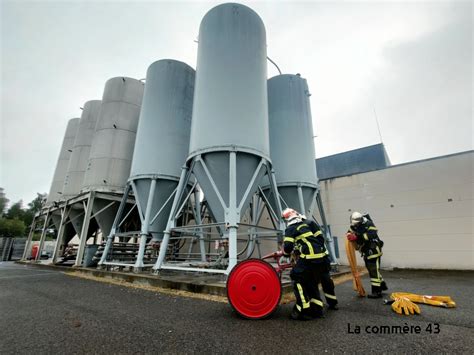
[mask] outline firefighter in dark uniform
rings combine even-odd
[[[288,208],[283,211],[282,215],[288,225],[285,231],[283,250],[287,256],[292,253],[297,256],[297,261],[290,274],[292,280],[294,293],[296,298],[296,303],[291,314],[292,319],[301,320],[307,320],[313,318],[323,317],[323,303],[319,294],[318,285],[329,270],[328,252],[325,246],[321,231],[315,222],[305,219],[293,209]],[[326,287],[325,293],[333,297],[327,297],[327,299],[333,309],[337,309],[337,300],[334,293],[334,285],[332,281],[325,283]]]
[[[379,238],[377,229],[368,215],[363,215],[358,212],[353,212],[350,218],[351,225],[347,233],[347,238],[352,241],[356,242],[356,247],[361,253],[369,273],[371,283],[372,293],[367,296],[370,298],[382,298],[382,292],[388,289],[385,281],[384,281],[380,272],[380,265],[382,253],[383,241]]]
[[[331,262],[328,254],[324,259],[324,267],[322,271],[320,276],[320,280],[322,287],[323,292],[325,296],[326,301],[330,310],[338,310],[338,302],[335,293],[334,289],[335,289],[334,283],[330,275],[331,266]],[[307,220],[305,216],[301,216],[303,219],[303,223],[309,224],[308,225],[316,238],[317,238],[320,245],[325,245],[325,241],[320,226],[315,222],[311,220]]]

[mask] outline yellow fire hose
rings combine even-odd
[[[447,308],[452,308],[456,307],[455,302],[448,296],[441,296],[421,295],[410,293],[401,292],[391,293],[391,299],[394,301],[391,304],[392,310],[399,314],[403,314],[407,315],[416,313],[420,315],[420,310],[419,306],[414,303],[421,303],[430,305],[435,306]]]
[[[354,290],[358,293],[359,297],[366,297],[366,292],[363,286],[357,267],[357,261],[355,251],[354,242],[350,241],[347,238],[345,241],[345,247],[347,256],[350,266],[353,278],[353,286]]]
[[[407,315],[414,314],[420,314],[421,311],[419,307],[416,303],[421,303],[439,307],[450,308],[456,307],[455,302],[448,296],[441,296],[421,295],[403,292],[396,292],[391,294],[391,301],[385,301],[386,304],[391,304],[392,310],[399,314],[403,314]],[[366,292],[362,284],[360,276],[357,267],[357,261],[355,251],[355,242],[346,238],[345,243],[345,247],[353,278],[353,287],[360,297],[366,296]]]

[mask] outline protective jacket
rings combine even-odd
[[[293,251],[301,259],[316,262],[327,262],[328,251],[327,251],[322,233],[318,225],[313,221],[305,219],[304,220],[300,220],[295,223],[288,225],[285,231],[284,243],[283,247],[286,254],[289,254]]]
[[[350,227],[348,232],[354,234],[357,238],[356,242],[363,257],[367,259],[373,259],[382,256],[383,241],[379,238],[377,233],[377,229],[372,221],[366,218],[363,223]]]
[[[296,300],[294,309],[292,313],[292,318],[297,319],[304,319],[317,317],[321,317],[323,313],[323,303],[319,292],[318,285],[322,280],[323,276],[327,275],[330,282],[328,264],[328,252],[325,246],[321,230],[314,221],[298,218],[293,219],[288,222],[288,226],[285,231],[284,243],[283,247],[286,254],[293,252],[300,257],[291,271],[290,275]],[[337,304],[337,300],[334,293],[334,285],[328,282],[327,293],[331,298],[332,304]]]

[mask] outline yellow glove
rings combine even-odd
[[[412,302],[407,298],[403,297],[399,297],[401,298],[398,298],[393,302],[391,306],[393,311],[394,311],[398,314],[403,314],[407,315],[412,314],[420,314],[420,310],[419,306]]]
[[[448,308],[452,308],[456,307],[456,303],[448,296],[439,296],[423,295],[419,295],[411,293],[400,292],[396,292],[391,294],[391,299],[395,300],[402,297],[408,299],[413,302],[426,304]]]

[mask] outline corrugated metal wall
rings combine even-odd
[[[341,263],[347,264],[344,249],[344,236],[349,224],[349,217],[352,211],[369,212],[379,230],[381,238],[385,241],[382,267],[453,269],[474,269],[474,240],[473,236],[474,204],[473,196],[474,192],[474,151],[390,167],[386,169],[320,181],[324,206],[333,235],[338,236],[339,249],[341,253]]]

